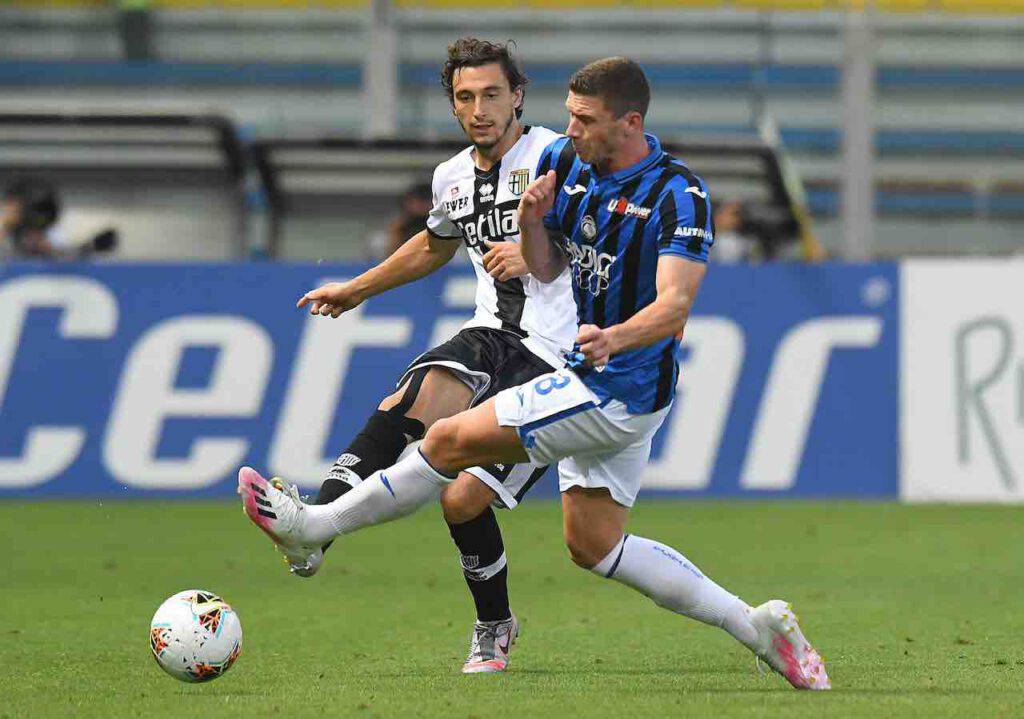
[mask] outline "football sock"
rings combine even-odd
[[[306,526],[305,540],[311,543],[323,543],[339,535],[351,533],[361,528],[390,521],[411,514],[426,503],[437,500],[444,485],[452,479],[436,471],[417,449],[393,466],[375,473],[339,498],[326,505],[309,505],[305,506]]]
[[[391,466],[396,462],[409,441],[406,431],[408,419],[396,417],[390,412],[377,410],[369,419],[361,431],[333,464],[320,488],[315,504],[327,504],[340,497],[378,470]],[[412,439],[421,439],[422,435]]]
[[[747,616],[750,606],[708,578],[685,557],[666,545],[639,536],[626,534],[606,557],[590,571],[623,583],[639,591],[664,608],[710,625],[722,628],[748,648],[755,648],[759,635]]]
[[[478,621],[491,622],[507,619],[511,616],[507,587],[507,562],[500,530],[493,508],[487,507],[478,517],[461,524],[448,524],[450,533],[459,550],[465,578],[475,603]]]

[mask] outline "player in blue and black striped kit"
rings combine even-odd
[[[615,172],[602,173],[580,159],[570,138],[560,138],[547,148],[538,165],[537,178],[554,171],[554,186],[561,188],[542,224],[560,238],[572,270],[579,325],[603,328],[623,324],[655,301],[658,257],[672,254],[704,265],[713,240],[711,209],[704,183],[680,161],[663,152],[656,136],[645,134],[648,153],[640,162]],[[621,398],[633,414],[657,412],[671,403],[678,374],[676,359],[680,334],[613,356],[598,376],[586,365],[575,370],[600,398]]]
[[[678,372],[676,357],[685,323],[704,275],[713,238],[707,187],[679,161],[663,152],[658,139],[643,130],[650,97],[647,80],[639,64],[624,58],[610,58],[589,64],[572,75],[566,104],[570,117],[565,138],[558,139],[541,154],[534,182],[523,193],[518,210],[523,256],[534,279],[550,283],[570,268],[580,326],[567,367],[505,390],[476,407],[433,424],[418,451],[368,479],[335,503],[318,507],[304,506],[266,484],[251,489],[274,509],[273,534],[295,544],[316,543],[406,514],[440,495],[444,509],[467,511],[474,477],[457,473],[470,466],[500,462],[558,463],[566,545],[575,564],[636,589],[666,609],[722,629],[767,662],[797,689],[828,689],[831,685],[820,656],[807,641],[788,603],[773,599],[754,608],[707,577],[686,557],[666,544],[624,531],[656,433],[671,408]]]

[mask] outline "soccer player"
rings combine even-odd
[[[432,180],[433,205],[424,230],[414,235],[385,261],[349,282],[329,284],[306,294],[298,303],[317,315],[336,317],[373,296],[428,275],[447,263],[465,243],[477,277],[475,315],[454,338],[414,359],[397,383],[398,390],[384,399],[358,435],[335,461],[315,501],[324,505],[343,496],[377,471],[396,462],[409,443],[420,439],[432,424],[493,396],[497,392],[546,373],[564,364],[561,355],[571,348],[575,330],[575,309],[568,272],[545,284],[529,276],[518,246],[518,200],[533,178],[541,152],[559,135],[548,129],[521,124],[526,78],[505,45],[464,37],[450,46],[441,78],[457,119],[472,145],[437,167]],[[466,673],[503,671],[507,665],[509,648],[519,629],[509,605],[506,561],[501,533],[490,504],[514,508],[547,467],[525,460],[466,468],[476,478],[470,486],[477,499],[470,514],[455,505],[445,514],[478,613],[469,656],[463,668]],[[281,546],[293,573],[311,577],[323,562],[325,543],[299,547]],[[259,506],[264,516],[273,511]]]
[[[434,423],[417,451],[377,474],[347,496],[327,506],[304,506],[253,476],[239,478],[250,507],[257,498],[274,509],[275,520],[249,515],[288,544],[323,540],[402,515],[439,495],[445,509],[473,507],[472,476],[456,474],[464,467],[491,462],[531,461],[541,464],[558,461],[566,543],[575,564],[634,588],[666,609],[725,630],[799,689],[826,689],[831,686],[820,656],[806,640],[788,603],[775,599],[754,608],[714,582],[678,551],[657,541],[624,532],[654,434],[670,409],[678,373],[676,354],[685,322],[705,272],[712,236],[711,208],[705,184],[680,161],[663,152],[657,138],[643,131],[650,98],[648,83],[640,66],[625,58],[607,58],[582,67],[569,81],[567,138],[557,139],[541,158],[536,179],[524,193],[518,209],[524,257],[535,279],[553,281],[569,268],[580,317],[575,365],[508,389],[460,415]]]

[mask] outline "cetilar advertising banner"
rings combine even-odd
[[[233,493],[237,468],[244,463],[312,490],[414,356],[453,335],[472,313],[475,281],[468,267],[454,267],[372,299],[338,319],[314,318],[294,306],[301,294],[325,281],[350,279],[366,268],[361,265],[232,263],[224,264],[11,264],[0,267],[0,496],[226,496]],[[899,403],[900,281],[896,264],[828,265],[814,266],[781,264],[756,267],[712,266],[688,324],[680,353],[682,371],[676,404],[656,439],[644,482],[649,495],[784,497],[896,497],[899,492]],[[556,482],[546,476],[530,496],[556,496]]]

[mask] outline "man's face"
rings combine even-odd
[[[403,200],[403,210],[406,215],[415,217],[428,215],[432,207],[432,203],[431,198],[413,194],[407,194]]]
[[[15,199],[5,198],[0,203],[0,231],[9,232],[15,228],[19,223],[21,219],[22,209],[21,202]]]
[[[729,201],[721,204],[715,208],[715,220],[716,230],[721,233],[737,231],[742,224],[741,207],[740,201]]]
[[[618,152],[628,137],[631,124],[631,114],[640,117],[638,113],[627,113],[621,118],[616,118],[600,96],[582,95],[570,91],[565,104],[571,118],[564,133],[572,140],[574,149],[582,161],[600,168],[608,164],[610,159]]]
[[[491,63],[476,67],[466,67],[456,70],[453,79],[453,94],[454,112],[468,138],[476,146],[483,148],[493,147],[505,136],[515,119],[515,108],[522,102],[522,89],[512,91],[499,63]]]

